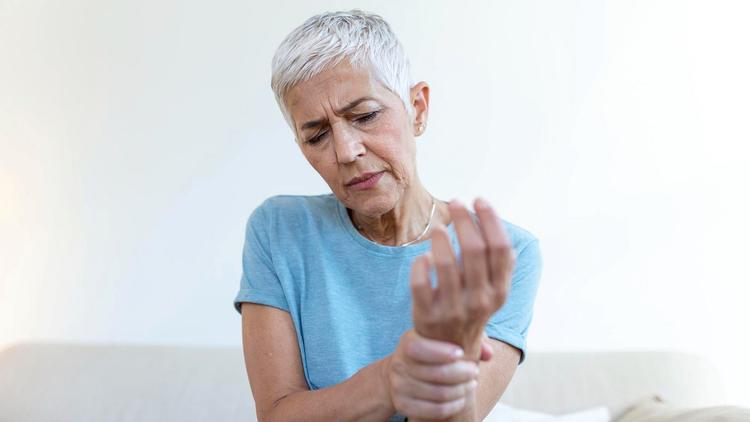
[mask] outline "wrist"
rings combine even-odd
[[[480,337],[463,348],[464,352],[464,356],[463,359],[472,361],[477,362],[481,361],[482,349],[482,337]]]
[[[377,362],[376,367],[378,375],[379,381],[377,384],[379,385],[379,396],[382,407],[392,414],[396,412],[396,410],[391,397],[391,391],[389,377],[389,372],[392,355],[389,355]]]

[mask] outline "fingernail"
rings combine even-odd
[[[469,390],[473,390],[478,386],[478,382],[477,380],[473,380],[469,383],[468,388]]]
[[[476,205],[478,209],[485,209],[489,208],[489,204],[483,199],[484,198],[478,197],[476,201]]]
[[[462,349],[458,348],[460,349],[454,349],[453,353],[452,351],[452,356],[457,359],[463,357],[464,354]]]
[[[480,370],[478,365],[475,365],[474,370],[475,375],[478,376],[480,374]]]

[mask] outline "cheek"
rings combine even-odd
[[[329,161],[329,155],[327,149],[323,148],[318,148],[307,146],[303,146],[300,148],[302,153],[305,158],[314,168],[320,172],[319,168],[320,169],[327,166]]]
[[[380,149],[378,154],[390,167],[395,178],[399,181],[407,182],[410,180],[414,165],[414,148],[413,141],[404,137],[401,132],[392,134],[390,141],[384,144]]]
[[[313,165],[315,169],[322,177],[326,182],[336,181],[338,168],[336,164],[332,164],[324,160],[320,160]]]

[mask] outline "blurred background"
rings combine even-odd
[[[357,1],[72,1],[0,0],[0,346],[30,340],[241,346],[240,318],[231,305],[239,285],[244,227],[248,215],[263,199],[276,194],[317,194],[331,192],[298,150],[270,91],[270,60],[282,37],[314,13],[357,7],[380,14],[394,27],[412,61],[414,78],[431,84],[431,111],[426,135],[418,139],[420,175],[428,189],[441,199],[487,197],[505,218],[532,231],[541,241],[545,265],[528,342],[531,351],[628,350],[682,351],[708,357],[722,372],[732,404],[750,405],[750,323],[748,251],[749,223],[750,59],[750,3],[742,1]]]

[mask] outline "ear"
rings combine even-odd
[[[413,132],[415,136],[419,136],[424,133],[426,128],[429,106],[429,86],[426,82],[422,81],[414,85],[410,90],[410,94],[411,104],[414,111]]]

